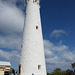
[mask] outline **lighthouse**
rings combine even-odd
[[[21,46],[21,50],[20,61],[18,68],[18,71],[19,75],[46,75],[46,69],[45,60],[44,49],[43,42],[42,31],[41,26],[40,11],[40,0],[26,0],[25,3],[26,3],[26,7],[25,20],[23,31],[23,38]]]

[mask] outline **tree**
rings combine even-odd
[[[66,72],[67,71],[61,71],[61,69],[60,68],[56,68],[50,75],[67,75]]]
[[[71,64],[73,69],[74,69],[74,75],[75,73],[75,62]]]
[[[50,75],[50,73],[47,73],[47,75]]]
[[[61,69],[59,68],[57,68],[54,70],[55,71],[50,74],[57,75],[61,75],[60,72],[61,74]]]
[[[66,74],[69,75],[74,75],[72,73],[74,72],[68,69],[67,71],[66,69]]]

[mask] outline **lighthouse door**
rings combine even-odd
[[[21,75],[21,64],[19,64],[18,69],[18,74]]]

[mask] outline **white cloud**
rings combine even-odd
[[[22,32],[24,23],[24,15],[22,11],[23,10],[21,10],[15,6],[11,5],[10,6],[6,3],[4,3],[0,1],[0,32],[8,33],[13,32]]]
[[[15,34],[11,35],[6,35],[4,36],[0,35],[0,48],[6,48],[11,49],[15,49],[19,50],[21,46],[21,37],[17,35],[13,35]]]
[[[0,0],[7,3],[15,4],[17,1],[18,0]]]
[[[14,63],[18,64],[19,62],[18,63],[19,59],[21,44],[22,34],[24,22],[24,15],[22,10],[15,5],[16,1],[17,0],[6,0],[8,1],[4,0],[1,0],[0,3],[0,59],[5,59]],[[6,50],[7,51],[4,50],[5,48]]]
[[[2,2],[7,4],[10,5],[17,5],[19,9],[20,8],[21,10],[25,9],[25,0],[1,0]]]
[[[19,58],[20,54],[17,50],[6,52],[8,51],[4,51],[0,49],[0,59],[4,59],[14,63],[17,64],[19,63]]]
[[[56,38],[60,37],[64,34],[65,34],[67,33],[63,30],[55,30],[57,29],[53,30],[50,36],[52,37],[56,37]]]
[[[45,54],[46,58],[47,70],[49,72],[53,71],[55,68],[61,68],[62,70],[71,69],[71,63],[73,63],[75,59],[74,56],[75,58],[75,52],[70,50],[69,51],[69,47],[65,45],[61,44],[62,45],[55,45],[51,42],[48,40],[44,40]],[[65,67],[65,68],[64,69],[64,67]]]

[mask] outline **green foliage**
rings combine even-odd
[[[74,75],[75,73],[75,62],[71,64],[73,69],[74,69]]]
[[[61,71],[61,69],[60,68],[56,68],[52,73],[47,73],[47,75],[74,75],[73,72],[74,71],[69,70],[69,69],[65,71]]]
[[[49,73],[47,73],[47,75],[52,75]]]
[[[75,68],[75,62],[73,63],[72,64],[72,68]]]
[[[52,71],[52,74],[57,75],[66,75],[66,71],[61,71],[61,69],[60,68],[56,68],[54,71],[53,73]]]
[[[56,68],[52,73],[47,73],[47,75],[75,75],[75,62],[71,64],[73,69],[74,69],[74,71],[70,70],[69,69],[65,71],[61,71],[61,69],[60,68]]]

